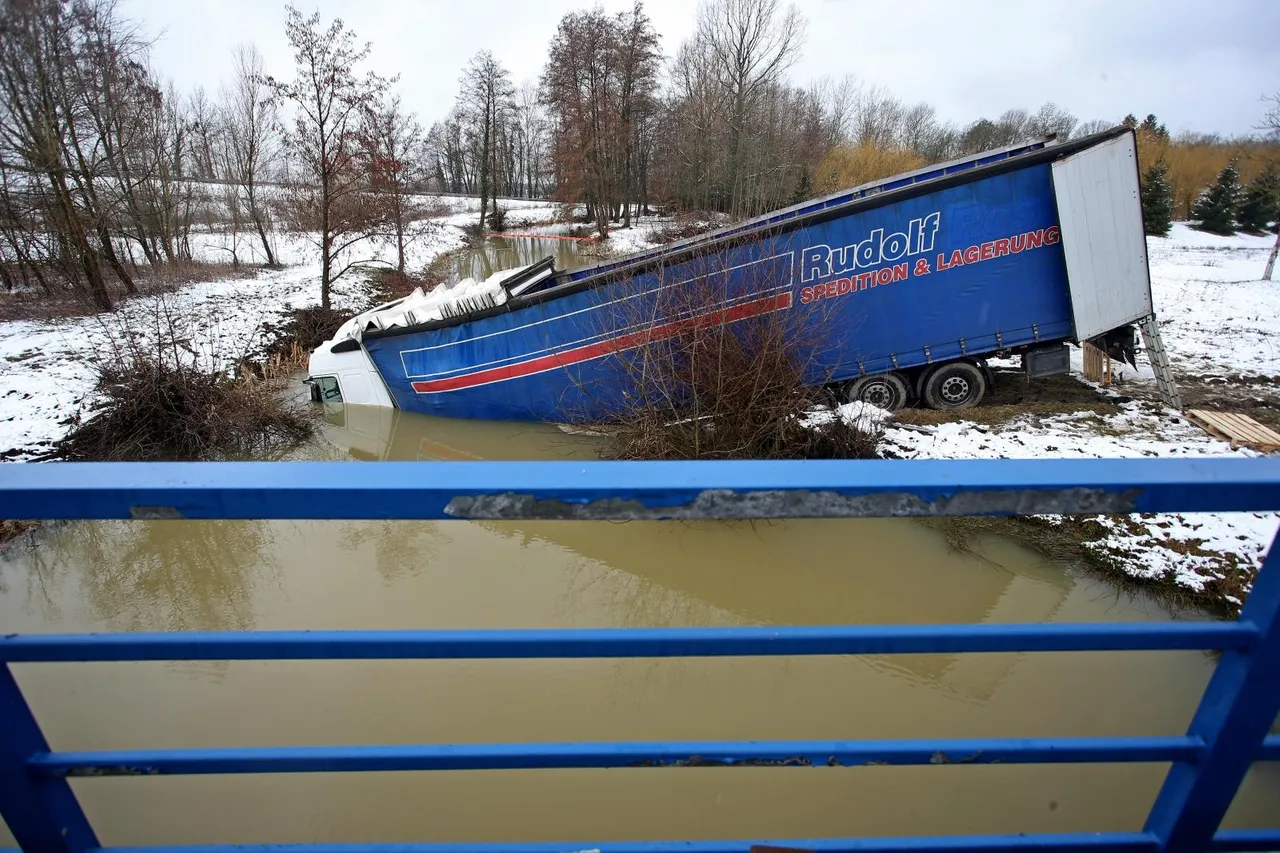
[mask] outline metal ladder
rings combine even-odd
[[[1161,399],[1164,404],[1179,411],[1183,411],[1183,403],[1176,383],[1174,379],[1165,348],[1160,335],[1155,315],[1151,314],[1138,321],[1146,354],[1155,374]]]

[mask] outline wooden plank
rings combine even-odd
[[[1187,414],[1189,419],[1203,428],[1210,434],[1228,441],[1234,445],[1244,445],[1267,451],[1280,450],[1280,434],[1242,413],[1216,412],[1205,410],[1190,410]]]
[[[1263,444],[1273,444],[1280,443],[1280,436],[1248,416],[1236,413],[1223,413],[1229,422],[1236,427],[1236,434],[1252,442]]]

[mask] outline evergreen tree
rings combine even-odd
[[[1133,129],[1138,126],[1138,121],[1136,117],[1133,113],[1129,113],[1122,121],[1121,124],[1126,127]]]
[[[1146,235],[1159,236],[1167,236],[1171,227],[1174,203],[1172,189],[1166,178],[1168,166],[1162,159],[1150,167],[1142,174],[1140,196]]]
[[[1191,213],[1193,219],[1198,221],[1198,228],[1213,233],[1229,235],[1234,233],[1241,194],[1238,171],[1233,163],[1228,163],[1221,171],[1215,183],[1202,192],[1193,206]]]
[[[1267,230],[1271,222],[1280,219],[1280,174],[1274,164],[1269,164],[1247,187],[1239,210],[1238,219],[1242,230],[1260,232]]]
[[[1154,114],[1148,114],[1139,127],[1140,130],[1149,133],[1159,139],[1167,141],[1169,138],[1169,133],[1165,125],[1159,122],[1157,118]]]

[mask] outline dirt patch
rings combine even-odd
[[[895,415],[895,422],[909,425],[928,426],[961,421],[992,425],[1000,424],[1018,416],[1030,415],[1044,417],[1090,411],[1102,416],[1119,412],[1121,399],[1101,392],[1070,374],[1059,375],[1027,381],[1023,372],[1015,370],[996,370],[994,387],[980,405],[973,408],[943,411],[921,408],[904,409]]]
[[[175,262],[156,267],[139,268],[134,277],[134,282],[140,296],[174,292],[184,285],[217,280],[254,278],[261,271],[262,267],[217,263]],[[91,316],[102,312],[89,299],[61,291],[53,295],[38,291],[28,290],[17,292],[0,292],[0,321],[45,321],[66,318]],[[131,297],[113,278],[109,291],[113,301],[117,303]]]
[[[1233,412],[1244,414],[1275,430],[1280,430],[1280,377],[1227,375],[1207,377],[1193,376],[1176,376],[1184,406],[1188,409],[1203,409],[1212,411]],[[1153,388],[1145,390],[1146,394],[1155,394]]]

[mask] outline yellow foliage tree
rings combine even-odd
[[[914,150],[879,146],[869,143],[859,145],[843,144],[834,147],[827,153],[814,171],[813,182],[815,189],[823,193],[829,193],[892,176],[919,168],[926,164],[926,159]]]

